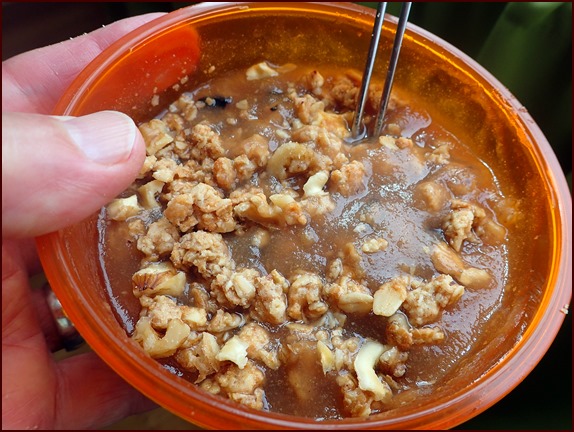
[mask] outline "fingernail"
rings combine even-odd
[[[95,162],[106,165],[113,165],[127,160],[132,152],[136,135],[136,126],[130,117],[122,113],[114,111],[103,111],[84,116],[63,118],[64,125],[75,144],[84,154],[87,158]]]

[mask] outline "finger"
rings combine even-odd
[[[132,30],[165,14],[161,13],[153,13],[125,19],[114,23],[90,33],[61,43],[24,53],[2,62],[2,111],[12,111],[34,113],[51,113],[57,101],[79,72],[101,52],[115,41]]]
[[[8,374],[3,366],[3,398],[2,415],[3,429],[75,430],[98,429],[109,425],[131,415],[137,414],[158,407],[155,403],[133,388],[111,369],[93,352],[84,353],[67,358],[57,363],[43,351],[30,347],[10,347],[4,356],[11,355],[4,366],[12,368],[13,375]]]
[[[58,403],[55,412],[55,422],[54,427],[58,429],[63,428],[82,429],[97,428],[108,425],[131,415],[157,407],[157,405],[129,385],[111,369],[94,353],[91,352],[74,356],[61,361],[57,365],[57,373],[59,385],[57,397]]]
[[[50,289],[46,285],[42,287],[31,290],[33,304],[36,312],[36,317],[42,330],[47,347],[50,352],[55,352],[65,348],[64,342],[60,334],[54,317],[47,300],[47,295],[46,291]]]
[[[128,116],[118,112],[104,111],[77,118],[65,118],[32,114],[2,113],[2,237],[31,237],[55,231],[88,217],[125,189],[136,178],[145,157],[145,145],[142,137],[134,123]]]
[[[12,251],[20,256],[25,267],[26,272],[30,276],[40,275],[43,270],[40,260],[37,254],[36,244],[34,239],[20,239],[16,240],[10,239],[3,239],[3,246]]]
[[[35,275],[41,271],[41,265],[36,253],[35,244],[33,239],[12,240],[9,239],[2,242],[3,253],[6,258],[6,271],[3,267],[3,276],[9,279],[13,277],[13,273],[19,272],[22,274],[17,276],[20,284],[29,285],[29,275]],[[43,289],[35,289],[32,286],[31,297],[28,297],[30,291],[26,290],[19,294],[11,295],[9,298],[16,296],[25,298],[33,302],[34,308],[33,316],[41,329],[49,349],[53,352],[63,346],[54,319],[47,303],[45,294]],[[15,300],[8,300],[12,305]],[[43,281],[46,278],[38,278]]]
[[[48,351],[33,305],[28,284],[28,278],[23,261],[15,251],[7,248],[3,242],[2,251],[2,400],[2,417],[3,429],[22,428],[33,426],[36,422],[35,416],[39,413],[53,412],[53,400],[50,393],[55,386],[54,375],[50,368],[52,360]]]
[[[2,343],[17,345],[21,342],[35,337],[42,334],[32,303],[28,280],[28,276],[24,260],[15,248],[10,247],[7,242],[3,241],[2,248]]]
[[[140,394],[110,369],[93,353],[82,354],[56,363],[48,350],[31,296],[23,263],[19,256],[3,246],[2,252],[2,429],[43,429],[47,430],[96,428],[116,421],[122,418],[155,407],[153,403]]]

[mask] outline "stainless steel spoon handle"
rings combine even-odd
[[[368,55],[358,96],[357,104],[351,129],[351,142],[355,142],[359,141],[367,136],[366,128],[363,124],[363,119],[364,109],[368,95],[368,91],[378,48],[387,2],[379,2],[372,33]],[[405,2],[402,6],[396,32],[388,68],[380,106],[373,131],[374,136],[380,135],[389,100],[403,38],[412,2]]]
[[[366,135],[362,120],[370,82],[375,61],[384,19],[384,15],[386,10],[387,2],[378,3],[376,15],[372,33],[371,40],[360,89],[352,126],[351,130],[352,140],[358,140]]]
[[[378,112],[378,114],[373,132],[373,136],[379,136],[381,133],[393,83],[396,69],[404,35],[412,2],[406,2],[402,5],[393,46],[385,83]]]

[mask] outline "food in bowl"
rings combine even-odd
[[[434,133],[457,148],[448,154],[454,163],[459,158],[482,161],[481,175],[435,178],[436,182],[449,180],[448,189],[468,186],[467,180],[475,180],[487,190],[490,180],[495,179],[494,195],[503,194],[501,207],[491,208],[487,197],[481,196],[478,203],[486,203],[485,216],[506,229],[506,241],[489,249],[497,250],[508,267],[503,270],[471,262],[471,267],[491,273],[493,285],[483,289],[466,288],[460,298],[440,312],[435,323],[426,326],[440,328],[446,337],[440,343],[410,346],[404,376],[385,383],[414,381],[414,390],[392,389],[391,405],[372,404],[370,416],[351,417],[349,413],[318,412],[323,399],[290,415],[280,413],[277,404],[261,411],[230,400],[224,391],[217,396],[200,388],[191,372],[183,371],[173,358],[152,358],[132,336],[143,306],[133,292],[132,278],[144,263],[145,255],[137,249],[137,240],[128,234],[129,221],[107,221],[103,215],[38,239],[38,249],[49,281],[69,316],[93,350],[134,387],[180,417],[207,428],[426,429],[449,429],[484,411],[513,389],[541,359],[563,320],[571,294],[571,228],[570,195],[562,173],[549,144],[523,108],[501,84],[467,56],[420,28],[408,25],[395,78],[393,110],[386,133],[400,150],[393,152],[376,139],[356,149],[344,147],[344,156],[365,161],[366,181],[374,172],[369,152],[388,155],[395,164],[401,155],[411,155],[395,174],[410,172],[404,181],[417,181],[414,156],[424,154],[418,143],[432,143]],[[201,87],[234,74],[242,79],[247,69],[264,61],[279,73],[288,73],[280,67],[295,64],[301,72],[307,66],[320,72],[324,78],[348,73],[356,82],[354,68],[364,64],[374,12],[360,6],[343,3],[217,3],[186,7],[148,24],[114,44],[82,72],[57,104],[55,115],[81,115],[104,109],[122,110],[142,125],[156,118],[184,93],[192,94],[199,112],[236,109],[240,100],[226,101],[230,91],[199,93]],[[361,264],[373,267],[397,246],[409,247],[409,241],[397,242],[372,231],[352,240]],[[424,187],[406,216],[394,210],[360,222],[362,227],[380,225],[389,216],[409,240],[412,229],[406,217],[422,210]],[[301,224],[284,227],[282,235],[305,229],[307,253],[297,257],[300,267],[321,266],[312,258],[330,249],[336,251],[338,236],[330,236],[333,246],[313,249],[314,233]],[[363,335],[376,342],[385,332],[387,317],[371,314],[374,319],[353,320],[359,313],[346,313],[345,331],[355,332],[353,325],[366,324]],[[350,207],[333,210],[361,216],[351,205],[371,193],[380,201],[401,195],[389,186],[376,193],[366,182],[361,193],[347,199]],[[383,28],[379,59],[388,58],[396,21],[389,19]],[[369,254],[361,249],[372,236],[387,240],[387,249]],[[272,394],[295,393],[286,386],[266,390],[266,400],[272,401]],[[442,234],[442,219],[435,220],[428,234],[431,239]],[[400,135],[413,141],[413,149],[401,149],[395,139]],[[433,263],[428,276],[400,268],[412,278],[428,279],[436,270]],[[482,253],[489,252],[468,239],[461,242],[461,252],[476,246]],[[417,377],[415,360],[426,374],[437,375],[437,381]],[[512,212],[501,211],[504,207],[520,209],[520,221],[514,225]],[[174,63],[165,54],[165,46],[180,54]],[[301,176],[295,176],[292,187],[301,195]],[[158,213],[167,203],[153,193]],[[118,198],[128,198],[145,182],[141,182]],[[256,248],[245,243],[245,256],[254,255]],[[342,395],[339,384],[334,384],[329,395]],[[375,76],[383,76],[383,61],[376,66]],[[498,275],[503,274],[507,284],[500,290]],[[123,224],[125,232],[105,237]],[[338,196],[326,183],[320,190]],[[145,204],[136,197],[132,210]],[[324,385],[321,363],[317,376]],[[174,84],[165,90],[166,76]],[[325,214],[322,220],[341,222]],[[143,70],[133,72],[140,59]],[[234,233],[220,233],[225,238],[234,238]],[[307,223],[314,230],[319,219]],[[234,162],[239,153],[225,156]],[[384,245],[378,239],[372,250]],[[337,407],[345,409],[342,399]]]
[[[100,215],[102,255],[109,287],[123,309],[122,323],[128,333],[149,355],[206,391],[254,408],[321,419],[368,416],[406,404],[440,385],[444,375],[463,359],[482,331],[482,324],[499,308],[507,280],[508,256],[507,226],[518,226],[523,216],[518,197],[502,193],[495,174],[462,140],[437,121],[408,94],[396,93],[391,100],[385,134],[354,143],[348,141],[360,80],[357,70],[292,64],[275,65],[264,60],[248,68],[229,72],[183,94],[158,116],[139,125],[146,142],[147,157],[137,182]],[[372,85],[370,91],[367,127],[379,104],[382,85]]]

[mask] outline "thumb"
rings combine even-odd
[[[133,121],[127,115],[114,111],[103,111],[81,117],[61,117],[16,113],[2,113],[2,237],[31,237],[58,230],[83,219],[96,211],[129,186],[138,174],[145,157],[145,145],[142,137]]]

